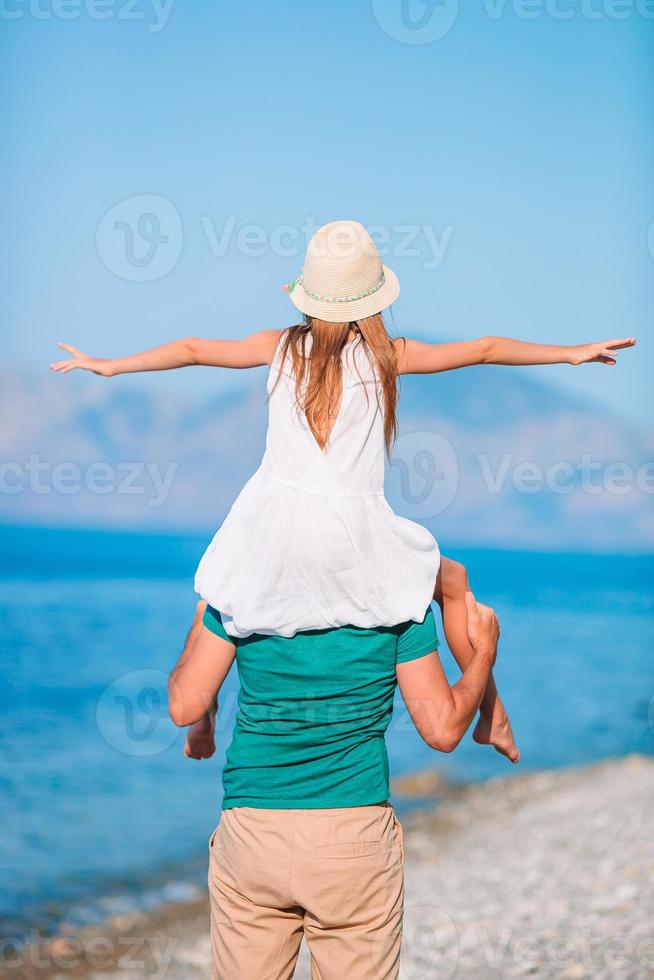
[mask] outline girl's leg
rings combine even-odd
[[[468,638],[465,594],[470,588],[465,567],[458,562],[442,557],[433,599],[440,605],[446,642],[459,667],[464,670],[475,654]],[[492,673],[480,708],[480,717],[472,736],[479,744],[490,744],[514,763],[519,760],[520,754],[514,740],[508,716],[497,691]]]

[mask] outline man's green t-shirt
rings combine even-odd
[[[395,665],[424,657],[439,646],[431,607],[422,621],[371,629],[347,627],[297,633],[293,638],[256,634],[236,640],[236,656],[240,685],[237,715],[223,773],[224,809],[240,806],[275,809],[348,807],[380,803],[389,797],[389,766],[384,736],[392,715],[396,684]],[[232,643],[217,611],[208,606],[203,626]]]

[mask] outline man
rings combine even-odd
[[[185,753],[198,759],[213,754],[212,723],[200,722],[215,700],[236,654],[240,682],[239,707],[223,773],[224,796],[221,820],[211,839],[209,885],[211,902],[212,978],[223,980],[251,977],[261,980],[285,980],[293,975],[303,934],[308,940],[316,980],[391,980],[398,977],[403,905],[403,833],[390,803],[385,739],[397,683],[416,729],[431,748],[449,753],[457,746],[479,708],[496,656],[499,628],[496,614],[466,593],[468,635],[475,653],[457,684],[450,688],[440,661],[433,613],[429,608],[423,621],[376,629],[342,628],[299,633],[292,637],[251,635],[232,644],[215,609],[198,604],[195,621],[169,684],[169,708],[174,723],[191,727]]]

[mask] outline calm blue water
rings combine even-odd
[[[205,873],[205,844],[219,814],[221,764],[233,714],[237,680],[230,675],[224,695],[220,751],[211,762],[193,762],[182,757],[183,735],[170,724],[165,713],[165,675],[178,654],[194,605],[191,577],[206,540],[202,538],[3,529],[0,557],[1,667],[0,785],[3,799],[3,832],[0,838],[1,917],[5,932],[17,933],[30,926],[54,927],[59,921],[84,921],[125,908],[189,895]],[[477,594],[500,612],[503,632],[497,675],[523,754],[521,769],[577,764],[634,751],[653,752],[654,626],[652,559],[645,557],[596,557],[451,551],[468,565]],[[514,771],[493,752],[467,740],[453,756],[437,756],[420,742],[399,705],[388,740],[393,774],[436,766],[454,778],[469,780]]]

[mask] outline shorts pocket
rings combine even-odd
[[[396,841],[399,847],[400,856],[402,864],[404,863],[404,835],[402,826],[394,810],[393,811],[393,823]]]
[[[373,840],[352,842],[334,843],[316,845],[316,856],[320,858],[348,858],[348,859],[388,854],[394,846],[386,840]]]
[[[209,851],[213,851],[214,843],[220,828],[220,821],[219,823],[211,834],[209,839],[208,846]]]

